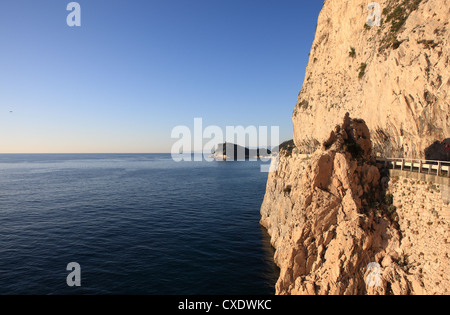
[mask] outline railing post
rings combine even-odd
[[[403,158],[402,161],[401,169],[403,172],[405,165],[405,161]]]
[[[441,174],[441,165],[442,167],[440,160],[438,163],[437,176],[440,176]]]
[[[413,172],[414,161],[412,158],[411,161],[410,171]]]
[[[420,160],[419,165],[419,173],[422,173],[422,160]]]

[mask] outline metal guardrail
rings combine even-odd
[[[376,161],[385,165],[385,167],[407,171],[421,173],[427,173],[431,175],[435,175],[442,176],[445,172],[450,179],[450,162],[446,161],[430,160],[415,159],[393,158],[387,158],[377,157]],[[293,150],[293,155],[305,159],[310,158],[312,154],[302,154]]]
[[[382,163],[387,167],[392,167],[392,169],[397,169],[414,172],[422,173],[427,172],[425,173],[441,176],[446,172],[449,179],[450,177],[450,162],[442,161],[427,160],[413,159],[389,158],[381,158],[377,157],[377,162]]]

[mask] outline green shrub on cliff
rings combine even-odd
[[[398,49],[402,42],[397,39],[397,36],[399,32],[405,24],[410,14],[418,9],[420,4],[423,0],[390,0],[386,5],[382,13],[385,18],[384,22],[385,26],[390,24],[390,27],[385,36],[381,41],[381,44],[379,48],[380,53],[387,50],[389,48]]]
[[[389,194],[385,196],[385,201],[387,205],[393,205],[393,200],[394,196],[391,194]]]
[[[352,139],[348,138],[350,139],[345,140],[345,141],[342,148],[344,152],[349,152],[352,156],[353,158],[358,159],[362,157],[364,152],[360,145]]]
[[[396,214],[397,208],[395,206],[391,205],[387,208],[387,215],[392,221],[396,221],[395,220],[397,216],[397,212]]]
[[[360,67],[359,68],[359,79],[362,79],[364,77],[367,66],[367,64],[365,63],[361,63]]]

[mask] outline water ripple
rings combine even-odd
[[[278,271],[272,261],[273,253],[267,235],[259,226],[259,210],[264,194],[267,175],[259,172],[260,163],[173,163],[168,155],[0,155],[0,282],[0,294],[272,294]],[[67,263],[77,261],[82,267],[82,287],[70,288],[66,285]]]

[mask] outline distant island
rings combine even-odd
[[[223,160],[232,161],[242,161],[251,159],[266,158],[266,159],[271,158],[272,153],[270,149],[264,148],[251,149],[232,143],[222,143],[217,146],[217,149],[213,153],[212,157],[216,160],[223,161]]]

